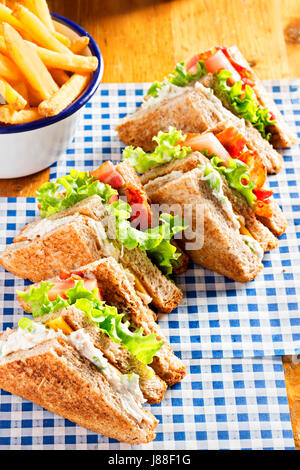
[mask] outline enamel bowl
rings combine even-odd
[[[71,21],[56,14],[52,14],[57,30],[71,39],[81,36],[88,36],[90,40],[89,45],[82,55],[93,55],[97,57],[99,62],[97,70],[93,73],[92,78],[88,86],[83,92],[80,97],[56,116],[50,117],[27,123],[8,126],[0,125],[0,178],[17,178],[35,173],[48,167],[59,159],[60,156],[65,152],[73,138],[77,124],[81,117],[83,106],[89,101],[96,91],[101,81],[104,68],[102,54],[96,43],[88,33],[78,25]]]

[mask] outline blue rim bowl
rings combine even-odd
[[[57,115],[52,117],[42,118],[38,120],[27,123],[3,126],[0,125],[0,135],[17,133],[31,131],[37,129],[42,128],[60,121],[66,118],[74,113],[84,106],[91,98],[95,93],[101,82],[104,70],[104,64],[101,52],[96,42],[82,27],[70,20],[57,14],[51,13],[51,15],[55,21],[60,23],[72,30],[79,36],[89,36],[89,45],[87,46],[90,50],[92,54],[98,58],[98,67],[94,72],[91,80],[87,88],[75,102],[74,102]]]

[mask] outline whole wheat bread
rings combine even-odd
[[[216,199],[206,182],[201,180],[201,171],[197,168],[185,172],[174,172],[158,178],[148,183],[146,188],[154,202],[176,204],[183,208],[185,204],[193,206],[192,228],[196,233],[197,222],[195,208],[201,205],[203,209],[203,221],[204,233],[202,248],[193,250],[186,250],[193,261],[211,270],[215,271],[239,282],[247,282],[254,278],[259,273],[263,266],[257,256],[251,252],[244,242],[235,226],[235,222]],[[176,177],[172,176],[176,173]]]
[[[93,431],[130,444],[138,444],[151,441],[155,436],[154,431],[158,421],[148,412],[141,409],[142,421],[138,422],[129,414],[118,393],[114,391],[102,373],[89,361],[82,356],[66,341],[62,338],[56,338],[44,342],[28,350],[12,353],[0,359],[0,387],[6,391],[27,399],[59,415]]]

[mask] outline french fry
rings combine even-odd
[[[81,93],[87,85],[90,79],[90,75],[85,75],[74,74],[70,78],[51,98],[40,103],[38,110],[41,115],[46,117],[49,116],[53,116],[58,114],[64,109],[72,103]]]
[[[22,76],[19,70],[15,64],[11,59],[0,53],[0,77],[4,78],[6,80],[14,82],[22,79]]]
[[[56,38],[59,41],[67,47],[70,48],[71,42],[67,37],[60,33],[56,31],[51,16],[46,0],[24,0],[23,2],[25,7],[27,7],[32,13],[38,17],[41,21]]]
[[[56,38],[42,22],[41,20],[25,7],[19,4],[18,4],[13,12],[14,17],[16,17],[21,23],[23,28],[30,36],[34,37],[35,41],[42,46],[54,51],[67,54],[72,54],[72,52],[58,40]]]
[[[29,96],[28,87],[25,82],[24,80],[16,82],[13,85],[14,89],[25,99],[28,104],[29,102]]]
[[[5,80],[0,78],[0,94],[5,100],[7,104],[11,105],[13,109],[18,110],[24,109],[27,104],[27,102],[9,83]]]
[[[24,109],[19,111],[15,110],[8,105],[0,106],[0,122],[12,125],[16,124],[20,124],[37,120],[42,118],[39,113],[37,108]]]
[[[98,59],[93,56],[83,56],[72,54],[63,54],[52,51],[35,45],[36,44],[31,43],[36,50],[40,58],[45,65],[50,68],[58,68],[63,70],[77,73],[81,74],[82,73],[91,72],[96,70],[98,66]]]
[[[29,102],[31,107],[38,107],[39,103],[40,105],[41,99],[39,93],[33,88],[29,85],[31,84],[27,84],[28,94],[28,102]]]
[[[75,54],[81,54],[84,50],[89,44],[89,37],[87,36],[82,36],[78,38],[71,41],[70,47],[71,51]]]
[[[67,82],[69,80],[70,76],[64,71],[60,69],[51,69],[50,72],[53,78],[58,85],[61,86]]]
[[[4,38],[5,37],[1,35],[0,38],[0,52],[3,54],[7,55],[7,50]]]
[[[69,50],[71,46],[71,40],[67,37],[61,33],[57,31],[53,31],[55,32],[53,33],[56,39],[62,43],[65,47],[66,46]]]
[[[23,2],[24,6],[40,19],[50,31],[54,32],[55,30],[50,13],[46,0],[23,0]]]
[[[40,95],[41,101],[50,98],[58,89],[57,85],[36,52],[34,47],[25,42],[17,31],[13,29],[7,22],[4,26],[4,38],[9,55],[16,64],[29,83],[36,91]]]
[[[15,17],[13,16],[12,11],[11,9],[4,5],[0,3],[0,21],[8,23],[16,29],[21,30],[23,29],[21,24],[19,20]]]

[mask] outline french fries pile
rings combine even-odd
[[[57,31],[51,17],[46,0],[24,0],[20,2],[15,2],[12,9],[0,2],[0,125],[10,125],[24,123],[55,115],[59,113],[74,101],[88,85],[92,74],[98,67],[98,57],[80,55],[89,43],[89,38],[85,36],[72,40]]]

